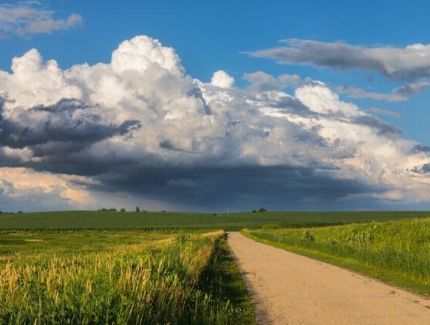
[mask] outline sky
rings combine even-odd
[[[102,1],[66,0],[0,1],[0,211],[29,211],[121,207],[153,210],[228,211],[250,210],[262,206],[272,210],[334,210],[429,209],[430,203],[430,141],[428,137],[430,88],[430,42],[428,13],[430,5],[427,1],[371,1],[348,3],[341,1],[185,1]]]

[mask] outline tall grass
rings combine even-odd
[[[300,253],[311,256],[360,271],[404,287],[410,288],[424,294],[430,294],[430,218],[425,219],[405,220],[381,223],[377,222],[318,228],[296,229],[271,229],[249,230],[243,233],[258,240]]]
[[[0,268],[0,323],[9,324],[15,323],[22,324],[100,324],[227,324],[236,323],[241,313],[227,300],[219,300],[210,293],[199,289],[199,284],[202,274],[206,273],[218,242],[223,237],[223,232],[215,232],[204,235],[182,235],[147,246],[132,245],[111,250],[80,255],[63,254],[58,256],[32,255],[12,259]]]

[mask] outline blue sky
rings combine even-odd
[[[47,185],[52,180],[46,175],[58,175],[65,187],[42,186],[49,197],[43,205],[31,204],[36,209],[49,209],[60,206],[75,207],[79,200],[70,199],[66,193],[71,185],[77,196],[90,196],[107,203],[115,193],[121,193],[118,203],[134,205],[139,200],[150,206],[189,209],[217,209],[217,203],[212,205],[212,189],[235,188],[236,209],[249,208],[260,203],[280,209],[290,206],[300,209],[309,205],[314,209],[407,207],[426,206],[427,198],[414,199],[413,193],[405,194],[419,176],[423,185],[415,190],[422,191],[428,183],[427,175],[430,165],[427,161],[430,89],[430,57],[416,66],[417,58],[428,55],[426,45],[430,43],[428,12],[430,8],[428,1],[367,1],[363,2],[323,1],[137,1],[66,0],[10,1],[0,0],[0,83],[0,99],[4,98],[4,120],[11,119],[0,131],[0,149],[4,149],[4,168],[25,168],[29,179],[36,173],[45,173]],[[102,113],[92,111],[85,121],[94,129],[81,131],[94,137],[94,142],[86,143],[75,156],[66,158],[60,164],[59,157],[43,156],[48,145],[58,144],[59,133],[68,135],[76,141],[78,124],[65,125],[63,120],[55,133],[36,129],[43,117],[32,115],[24,120],[34,122],[34,137],[47,137],[35,147],[33,142],[24,138],[16,115],[25,105],[29,105],[25,115],[37,105],[57,109],[79,110],[86,105],[102,108]],[[174,130],[160,122],[179,116],[175,105],[164,115],[165,106],[154,109],[159,116],[152,121],[144,103],[142,107],[135,103],[143,97],[154,103],[169,97],[166,107],[185,94],[170,99],[172,84],[188,94],[201,94],[207,112],[215,112],[223,106],[211,135],[199,129],[174,137]],[[114,154],[133,162],[133,173],[124,173],[114,164],[92,169],[99,162],[87,161],[74,165],[78,154],[103,145],[107,153],[114,150],[108,136],[118,137],[127,135],[129,142],[143,151],[140,155]],[[3,178],[4,190],[0,185],[0,201],[24,200],[37,189],[28,189],[22,180]],[[120,55],[117,64],[111,63],[112,54],[122,42],[133,39],[137,35],[147,35],[126,45],[122,52],[132,56],[145,89],[141,89],[122,69],[129,57]],[[390,182],[389,172],[397,176],[397,171],[380,157],[365,156],[386,141],[388,147],[380,147],[382,152],[405,161],[404,178]],[[216,177],[245,166],[260,176],[252,180],[240,175],[234,184],[217,184]],[[309,114],[309,121],[301,120],[305,113],[275,117],[282,105],[286,109],[302,107],[313,114],[326,114],[319,125]],[[364,148],[356,138],[354,145],[342,129],[346,120],[354,126],[365,125],[366,129],[357,131],[367,144]],[[263,177],[267,188],[281,188],[272,197],[250,190]],[[157,176],[141,176],[149,185],[140,187],[131,181],[135,174],[144,175],[147,168],[155,168]],[[251,138],[258,127],[262,133],[280,137],[258,148],[259,138]],[[283,198],[298,181],[304,190],[289,200]],[[145,125],[159,123],[166,133],[144,132]],[[143,135],[156,137],[162,152],[152,151],[153,138],[132,142]],[[20,56],[22,79],[11,67],[12,59]],[[199,204],[192,204],[177,193],[185,188]],[[230,130],[230,125],[245,121],[249,130]],[[146,81],[148,74],[168,73],[168,75],[154,81]],[[52,59],[58,63],[58,69],[51,73],[46,62]],[[221,147],[223,154],[205,151],[204,146]],[[257,120],[241,110],[248,112],[255,109],[263,115]],[[268,150],[264,159],[252,156],[263,148]],[[48,118],[50,122],[70,118],[67,114]],[[106,97],[123,89],[119,101]],[[94,118],[98,114],[98,120],[110,120],[108,124],[99,126]],[[338,145],[338,141],[348,143],[353,153]],[[154,64],[153,68],[139,66],[148,59]],[[278,143],[288,143],[294,153],[290,155],[286,145],[280,149]],[[90,89],[96,83],[113,89]],[[157,95],[154,101],[147,89],[156,89]],[[20,22],[7,20],[13,14],[19,15]],[[15,129],[21,132],[8,138],[5,134]],[[288,82],[272,79],[288,74]],[[221,129],[219,123],[227,118],[232,120]],[[322,195],[325,190],[337,193],[334,197]],[[151,46],[155,54],[147,53],[142,47]],[[86,183],[83,190],[69,183]],[[110,121],[114,105],[121,106]],[[107,66],[104,73],[97,67],[101,62]],[[194,125],[207,120],[203,117],[193,121]],[[222,144],[212,143],[223,134]],[[61,140],[65,149],[72,140]],[[317,186],[308,186],[308,175]],[[295,125],[281,127],[284,120]],[[185,72],[178,81],[177,70]],[[309,148],[318,148],[306,157]],[[256,71],[267,74],[249,76]],[[264,98],[272,98],[264,103],[257,102]],[[231,100],[220,104],[219,98]],[[414,43],[422,47],[415,52]],[[334,137],[332,128],[339,129]],[[342,170],[342,175],[330,170]],[[73,98],[81,104],[69,102]],[[186,144],[191,137],[194,144]],[[346,180],[348,171],[352,180]]]

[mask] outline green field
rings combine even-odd
[[[257,228],[269,224],[291,227],[318,226],[374,221],[385,221],[406,218],[414,218],[430,216],[430,212],[398,211],[371,212],[367,211],[359,212],[275,212],[253,213],[212,214],[192,213],[166,212],[108,212],[75,211],[71,212],[56,212],[9,214],[0,214],[0,229],[17,230],[26,229],[30,230],[39,229],[134,229],[182,229],[186,228],[199,229],[212,229],[239,230],[245,228]]]
[[[242,231],[246,236],[272,245],[358,271],[401,287],[407,288],[425,295],[430,295],[430,218],[425,219],[405,220],[386,222],[375,222],[360,224],[314,228],[290,229],[272,229],[246,230]]]
[[[179,234],[163,232],[122,231],[14,232],[3,231],[0,235],[0,324],[7,324],[127,324],[252,324],[254,320],[253,309],[238,270],[226,247],[223,231],[207,233],[200,232],[183,232]]]
[[[123,324],[255,324],[254,309],[238,268],[229,251],[223,230],[239,230],[245,228],[246,235],[261,241],[356,270],[398,285],[413,289],[421,293],[430,294],[430,221],[428,212],[277,212],[213,214],[154,212],[100,212],[77,211],[63,212],[0,214],[0,324],[55,324],[59,323],[80,324],[108,323]]]

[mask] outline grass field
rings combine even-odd
[[[9,214],[0,214],[0,229],[17,230],[26,229],[30,230],[39,229],[122,229],[182,229],[186,228],[197,229],[214,229],[237,230],[245,228],[257,228],[269,224],[292,227],[320,226],[375,221],[385,221],[406,218],[414,218],[430,216],[430,212],[397,211],[371,212],[367,211],[359,212],[281,212],[247,213],[215,214],[160,212],[106,212],[74,211],[72,212],[56,212]]]
[[[386,222],[373,222],[369,223],[315,228],[291,229],[273,229],[243,230],[244,235],[272,245],[358,271],[383,280],[398,286],[408,288],[421,294],[430,295],[430,218],[425,219],[405,220]]]
[[[214,214],[172,213],[164,212],[75,212],[0,214],[0,323],[39,324],[67,323],[72,324],[116,323],[153,324],[255,324],[254,310],[237,265],[230,255],[223,230],[237,230],[247,227],[245,234],[255,239],[356,270],[426,294],[430,294],[430,221],[428,212],[281,212]]]
[[[254,322],[253,309],[236,265],[228,254],[223,231],[209,233],[197,232],[183,232],[179,234],[156,232],[122,231],[106,231],[32,232],[28,231],[12,232],[2,231],[0,235],[0,324],[7,324],[93,324],[98,323],[113,324],[242,324]]]

